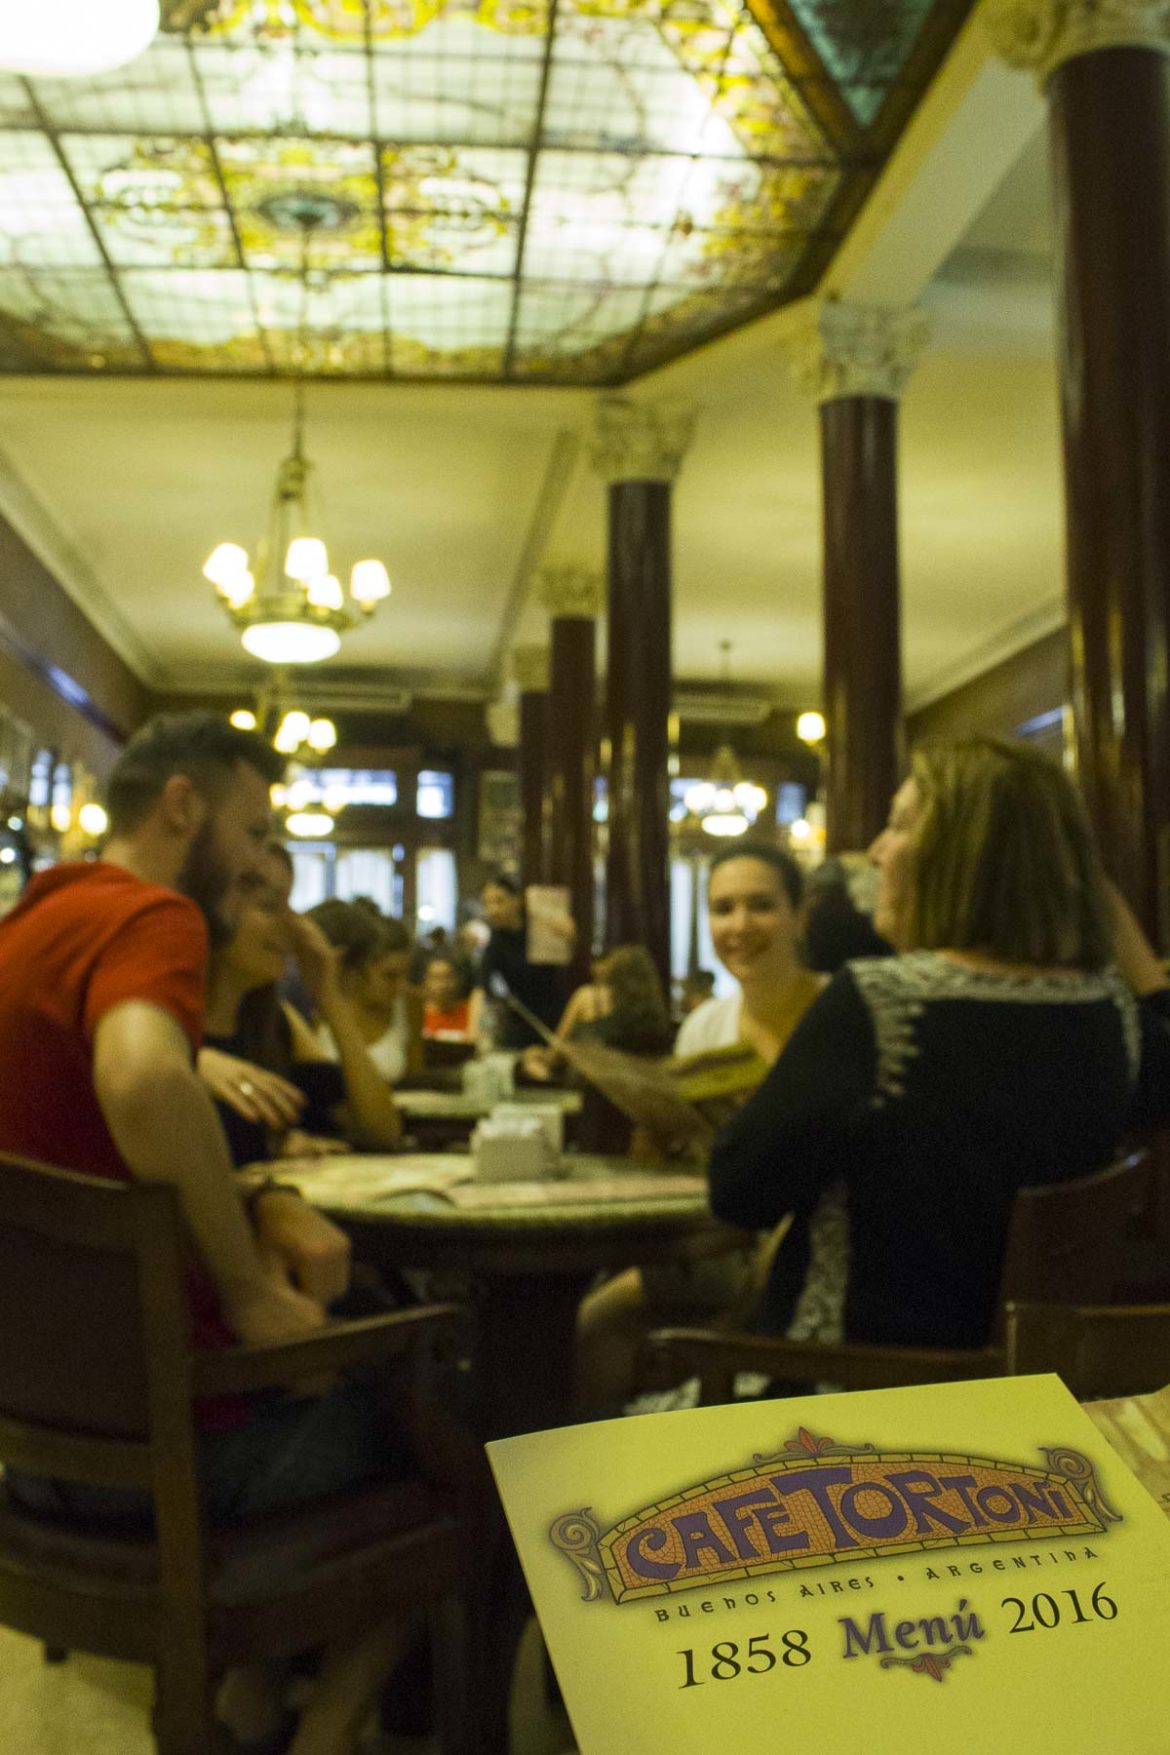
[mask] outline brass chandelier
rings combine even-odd
[[[300,332],[291,451],[279,466],[266,536],[259,542],[254,570],[244,547],[234,542],[219,542],[203,566],[203,574],[215,588],[248,653],[265,663],[279,666],[320,662],[338,652],[342,634],[361,624],[392,591],[387,568],[379,558],[360,559],[351,568],[348,596],[332,568],[311,496],[314,469],[305,452],[305,360],[310,238],[316,228],[344,222],[344,205],[316,192],[298,192],[273,198],[270,207],[278,208],[281,220],[301,227],[302,241]]]

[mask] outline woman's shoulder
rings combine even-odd
[[[742,1002],[741,995],[737,992],[730,995],[708,999],[687,1016],[680,1027],[675,1045],[675,1056],[685,1056],[703,1052],[711,1048],[735,1046],[739,1039],[739,1025]]]

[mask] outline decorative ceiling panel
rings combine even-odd
[[[618,383],[808,289],[887,148],[879,123],[889,94],[925,77],[918,45],[944,12],[956,28],[966,0],[751,0],[591,0],[164,0],[164,28],[146,54],[116,74],[83,81],[0,79],[0,369],[474,378],[553,383]]]

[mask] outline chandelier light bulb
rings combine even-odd
[[[231,608],[239,608],[250,600],[255,590],[255,581],[251,572],[246,570],[231,580],[221,589],[221,593]]]
[[[312,579],[307,585],[307,600],[313,607],[331,611],[341,610],[344,606],[344,592],[336,575],[328,574],[325,576]]]
[[[715,787],[709,782],[700,782],[687,789],[684,800],[688,810],[696,814],[700,814],[712,807],[715,801]]]
[[[340,636],[334,629],[310,623],[280,621],[257,623],[245,629],[241,636],[243,646],[250,655],[265,663],[276,665],[316,663],[334,655],[340,648]]]
[[[798,818],[791,823],[788,830],[790,840],[799,844],[809,841],[812,835],[812,828],[808,821],[803,818]]]
[[[309,807],[314,801],[314,789],[312,783],[306,779],[301,778],[294,781],[287,789],[286,804],[289,810],[295,812],[302,811]]]
[[[101,804],[91,800],[81,807],[78,818],[79,825],[86,834],[96,839],[104,835],[109,825],[108,814]]]
[[[351,571],[350,592],[353,599],[364,607],[368,607],[390,595],[392,590],[390,578],[383,562],[376,559],[367,559],[356,562]]]
[[[324,809],[334,815],[344,809],[347,803],[348,794],[345,786],[332,786],[325,789],[322,795],[321,802]]]
[[[277,783],[270,787],[270,803],[274,810],[283,810],[287,802],[287,789],[283,784]]]
[[[729,838],[743,835],[750,826],[747,818],[740,812],[732,809],[725,812],[719,811],[704,817],[701,826],[705,832],[719,838]]]
[[[334,747],[337,741],[337,730],[332,721],[323,717],[311,721],[305,738],[310,746],[317,754],[324,754]]]
[[[71,827],[73,818],[71,806],[67,804],[52,804],[50,811],[50,822],[53,829],[60,834],[65,834]]]
[[[326,576],[329,570],[328,556],[324,542],[315,537],[296,537],[289,543],[284,570],[287,577],[307,585]]]
[[[255,731],[257,724],[256,714],[251,710],[246,708],[241,708],[232,712],[229,717],[229,723],[237,729],[244,731]]]
[[[32,77],[88,77],[122,67],[147,49],[159,28],[159,0],[45,0],[28,0],[0,7],[0,69]]]
[[[237,580],[248,573],[248,554],[238,543],[224,542],[217,545],[203,566],[203,576],[223,593]]]
[[[288,833],[299,838],[319,838],[330,835],[333,830],[333,819],[325,811],[294,811],[286,820],[285,827]]]
[[[796,722],[796,736],[803,742],[810,745],[823,741],[826,735],[826,721],[821,713],[814,711],[806,711],[799,715]]]
[[[283,716],[273,741],[276,749],[282,754],[292,754],[306,739],[310,725],[309,715],[299,710],[291,710]]]

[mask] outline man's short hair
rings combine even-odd
[[[271,786],[283,779],[285,760],[259,734],[234,728],[224,716],[211,710],[160,715],[147,722],[131,739],[112,770],[107,785],[107,807],[111,835],[131,833],[142,825],[160,798],[168,780],[177,773],[188,777],[201,796],[216,804],[229,787],[240,764],[248,765]]]

